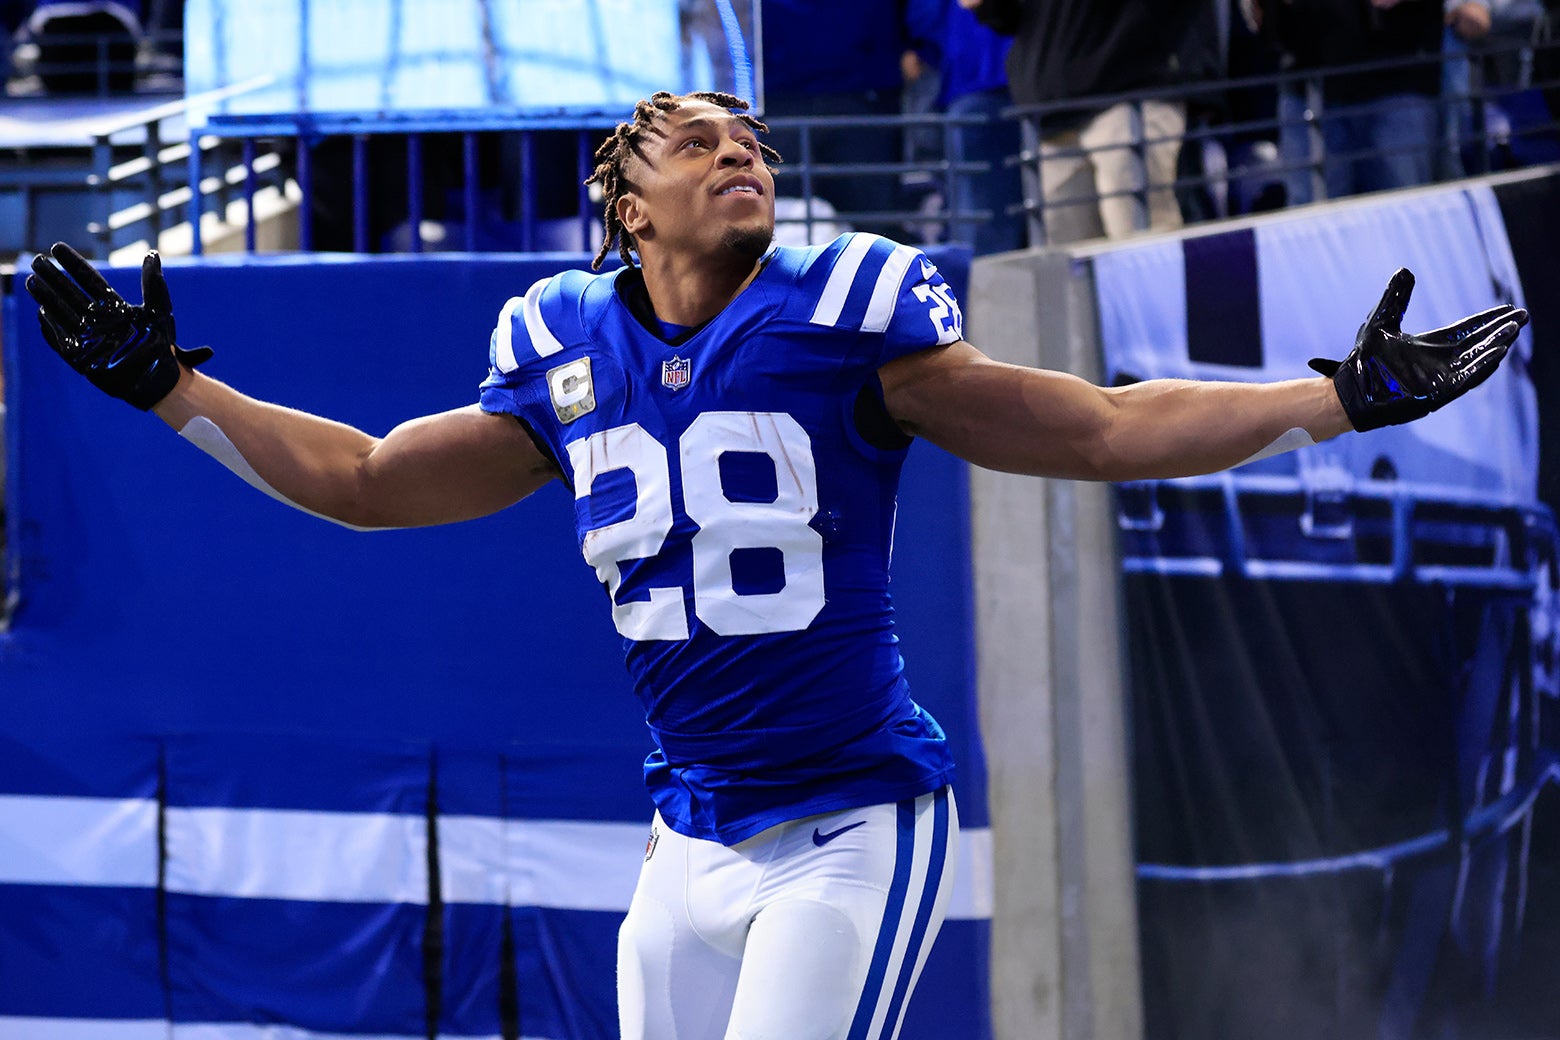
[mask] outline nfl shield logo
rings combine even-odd
[[[663,387],[675,391],[683,388],[688,385],[691,377],[691,359],[684,359],[675,355],[672,359],[663,361],[661,381]]]

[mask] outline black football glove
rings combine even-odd
[[[208,346],[186,351],[175,344],[175,326],[170,298],[157,252],[151,251],[142,262],[142,305],[132,306],[119,296],[91,264],[65,243],[57,243],[50,249],[54,262],[40,253],[34,257],[25,287],[39,305],[38,318],[45,340],[64,360],[104,392],[147,411],[168,395],[178,381],[180,364],[196,367],[213,355]]]
[[[1496,369],[1529,316],[1526,311],[1506,303],[1475,314],[1443,328],[1416,335],[1403,333],[1400,324],[1415,282],[1410,271],[1400,268],[1392,277],[1377,308],[1358,331],[1354,348],[1344,360],[1312,359],[1309,366],[1331,379],[1354,429],[1364,431],[1419,419],[1485,381]]]

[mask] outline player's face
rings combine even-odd
[[[755,133],[738,116],[705,101],[689,101],[655,121],[661,136],[651,135],[644,160],[631,174],[636,186],[633,215],[643,224],[637,228],[625,218],[641,248],[685,248],[700,252],[732,251],[751,263],[768,248],[774,230],[774,180],[762,156]]]

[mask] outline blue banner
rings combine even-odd
[[[1560,871],[1560,774],[1554,596],[1560,550],[1551,505],[1539,499],[1539,399],[1532,376],[1534,334],[1547,320],[1542,306],[1498,373],[1467,397],[1419,422],[1337,439],[1204,478],[1121,485],[1117,490],[1130,660],[1141,942],[1147,1036],[1466,1037],[1544,1035],[1560,1017],[1553,986],[1537,985],[1560,938],[1560,896],[1532,882]],[[1280,217],[1252,227],[1116,249],[1094,259],[1108,380],[1119,384],[1156,375],[1260,381],[1308,376],[1307,358],[1343,358],[1397,266],[1418,276],[1404,328],[1425,331],[1503,301],[1525,306],[1524,284],[1494,192],[1478,187],[1408,194]]]

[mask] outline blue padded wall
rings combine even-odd
[[[431,916],[414,868],[432,804],[439,834],[476,821],[544,817],[642,827],[652,811],[637,769],[650,747],[600,588],[577,552],[567,491],[555,484],[499,516],[438,529],[355,534],[264,498],[160,423],[90,389],[43,346],[19,280],[4,297],[8,425],[8,570],[18,606],[0,646],[4,738],[20,765],[0,773],[0,839],[52,798],[90,796],[92,805],[168,812],[146,845],[183,833],[197,861],[158,921],[151,880],[121,887],[61,868],[56,884],[8,871],[0,840],[0,901],[21,910],[0,915],[0,1032],[33,1016],[131,1022],[232,1020],[421,1035],[424,1016],[452,1035],[499,1035],[499,1005],[516,998],[525,1035],[553,1035],[571,996],[540,991],[586,977],[578,1036],[603,1035],[609,1021],[611,911],[516,906],[510,929],[522,986],[507,999],[496,968],[502,899],[460,901]],[[330,416],[380,435],[405,418],[470,404],[485,373],[489,333],[504,300],[581,256],[440,256],[430,257],[226,257],[168,264],[181,342],[217,349],[205,371],[255,396]],[[948,729],[960,763],[959,810],[969,831],[988,823],[976,722],[965,469],[956,459],[924,444],[912,451],[901,496],[893,590],[914,694]],[[188,944],[241,918],[251,930],[309,928],[309,898],[359,904],[357,913],[336,907],[320,927],[409,948],[387,950],[379,964],[401,986],[423,972],[430,995],[353,1020],[351,1007],[321,1008],[270,962],[271,994],[188,976],[202,956]],[[30,926],[77,910],[54,895],[83,885],[102,887],[124,921],[127,950],[101,949],[128,995],[118,1005],[83,992],[77,1009],[59,1005],[69,979],[19,989],[3,966]],[[284,852],[256,856],[252,877],[199,879],[202,842],[227,834],[305,834],[310,813],[368,814],[406,842],[400,866],[322,881],[293,875]],[[985,920],[950,920],[921,987],[943,998],[914,1002],[904,1036],[935,1037],[985,1021]],[[243,773],[248,781],[169,787],[195,758]],[[539,936],[560,938],[547,981],[525,986]],[[504,774],[520,761],[534,777],[520,805],[506,804]],[[957,289],[967,281],[968,253],[944,251],[935,258]],[[179,926],[171,981],[146,942],[167,943],[170,924]],[[138,299],[133,270],[112,271],[111,282]],[[228,973],[243,951],[229,946],[214,954]],[[271,937],[258,944],[269,959],[286,950]],[[403,775],[410,760],[426,763],[426,775]],[[344,769],[326,768],[338,741]],[[170,873],[182,851],[165,849]],[[423,949],[426,930],[443,948]]]

